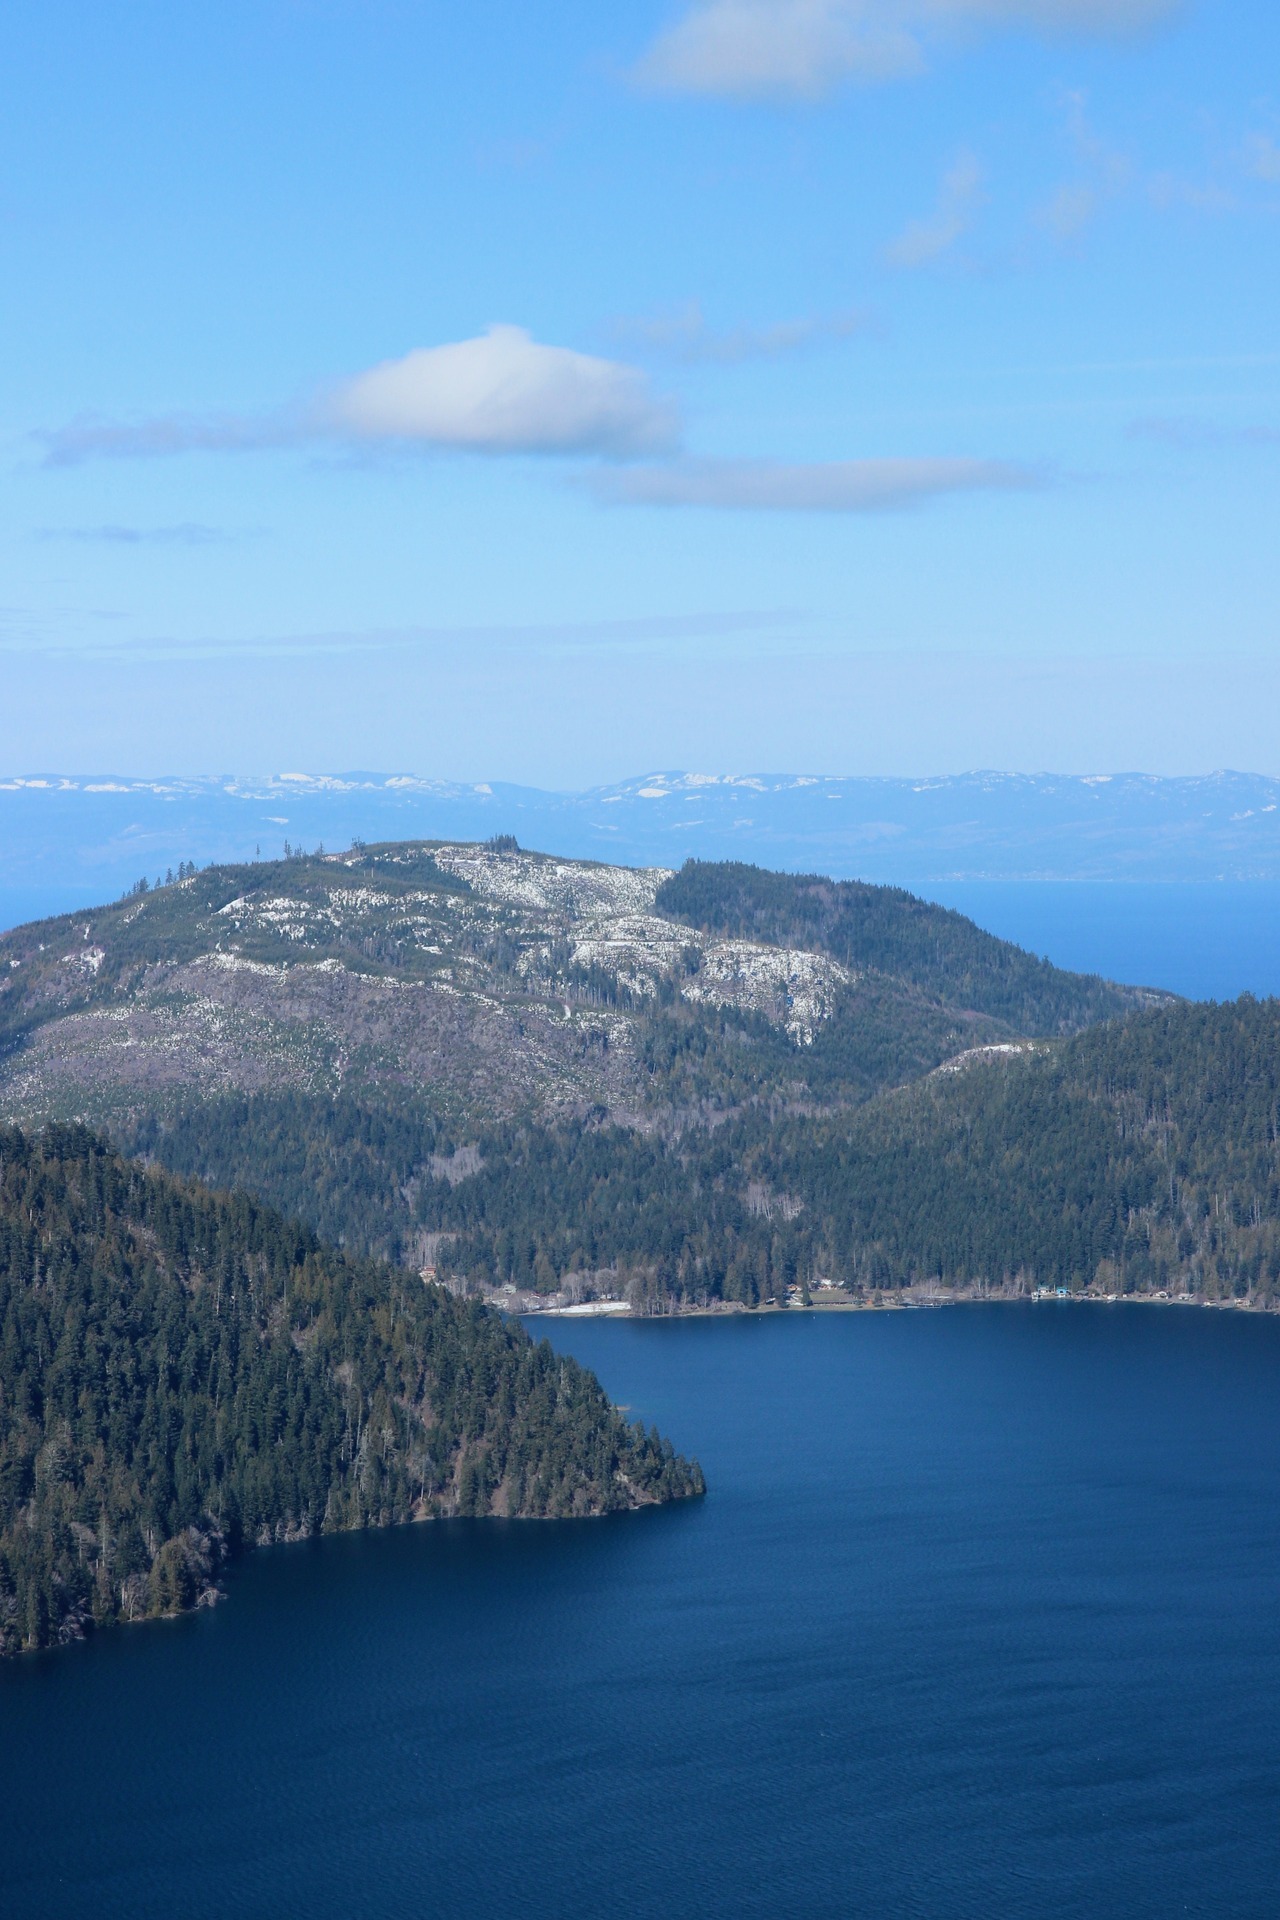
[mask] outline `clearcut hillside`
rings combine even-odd
[[[190,871],[108,906],[19,928],[0,938],[0,1112],[13,1121],[150,1122],[200,1102],[231,1096],[343,1097],[425,1117],[459,1145],[483,1126],[524,1119],[550,1124],[587,1115],[666,1134],[758,1107],[841,1110],[977,1046],[1065,1035],[1160,998],[1061,970],[987,934],[961,916],[894,890],[708,863],[637,869],[535,855],[502,840],[487,845],[404,843]]]

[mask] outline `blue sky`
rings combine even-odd
[[[0,500],[0,644],[10,696],[0,704],[0,760],[7,770],[381,766],[572,787],[658,765],[806,767],[843,772],[1276,766],[1280,349],[1280,10],[1254,0],[722,0],[448,8],[418,0],[266,0],[208,8],[18,2],[0,22]]]

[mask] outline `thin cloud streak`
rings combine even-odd
[[[619,343],[637,350],[666,355],[685,364],[735,365],[754,359],[773,359],[819,346],[843,342],[867,330],[871,323],[866,312],[853,308],[831,314],[805,317],[758,327],[742,326],[718,330],[708,325],[700,301],[695,300],[648,316],[621,317],[609,329]]]
[[[1108,37],[1123,36],[1150,29],[1175,16],[1182,8],[1182,0],[926,0],[916,11],[937,19],[1007,26],[1027,26],[1043,32]]]
[[[790,633],[813,624],[813,616],[803,610],[782,608],[527,624],[292,633],[188,640],[160,634],[88,640],[18,633],[7,639],[0,609],[0,654],[97,660],[190,660],[347,655],[358,656],[452,650],[471,660],[485,649],[529,652],[580,649],[641,647],[693,640],[739,639],[752,635]]]
[[[587,483],[592,494],[606,505],[688,507],[774,512],[870,513],[905,509],[942,496],[980,492],[1026,492],[1044,485],[1043,476],[1027,466],[1003,461],[956,458],[893,458],[803,463],[742,459],[689,460],[636,466],[591,475]]]
[[[45,464],[52,467],[77,465],[95,459],[157,459],[193,452],[244,452],[269,450],[298,444],[307,434],[301,416],[278,414],[251,415],[177,413],[130,422],[113,420],[97,414],[82,414],[60,429],[39,431],[35,437],[45,450]]]
[[[1183,451],[1230,447],[1266,448],[1280,446],[1280,426],[1264,424],[1236,425],[1191,417],[1152,416],[1135,419],[1128,428],[1129,438],[1152,441]]]
[[[233,544],[252,536],[251,532],[229,530],[194,522],[184,522],[172,525],[144,528],[120,524],[68,527],[44,527],[37,529],[36,536],[41,541],[103,544],[127,546],[148,545],[198,547]]]

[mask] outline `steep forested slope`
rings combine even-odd
[[[699,1472],[612,1409],[594,1377],[479,1304],[457,1301],[404,1270],[344,1259],[299,1226],[241,1196],[217,1194],[125,1161],[83,1128],[55,1128],[38,1138],[0,1130],[0,1653],[76,1636],[92,1623],[182,1609],[210,1592],[222,1556],[240,1545],[442,1514],[585,1515],[681,1497],[701,1489]]]
[[[856,1285],[1094,1275],[1109,1261],[1137,1285],[1184,1270],[1196,1285],[1230,1285],[1216,1247],[1210,1280],[1198,1227],[1156,1228],[1158,1139],[1134,1114],[1138,1038],[1160,1031],[1175,1051],[1194,1030],[1166,997],[1064,972],[903,891],[692,861],[677,874],[529,855],[508,839],[482,847],[412,843],[182,874],[104,910],[20,929],[0,940],[0,1114],[23,1123],[78,1117],[106,1126],[121,1144],[180,1173],[250,1190],[353,1252],[435,1269],[453,1285],[583,1293],[629,1290],[643,1302],[784,1299],[825,1277]],[[1188,1052],[1168,1058],[1166,1082],[1196,1071]]]
[[[1280,1295],[1280,1001],[1161,1007],[1062,1041],[978,1054],[843,1114],[756,1110],[715,1129],[690,1129],[670,1143],[590,1118],[554,1129],[521,1123],[482,1131],[469,1157],[430,1160],[392,1207],[406,1257],[425,1253],[457,1284],[630,1293],[638,1304],[784,1300],[825,1278],[859,1290],[922,1285],[1163,1291],[1265,1302]],[[221,1116],[203,1108],[150,1144],[192,1169],[288,1183],[282,1195],[307,1210],[306,1183],[356,1125],[353,1114],[291,1115],[313,1144],[285,1170],[268,1149],[280,1122],[268,1104],[249,1103]],[[386,1217],[375,1193],[347,1214],[356,1234]],[[312,1209],[328,1204],[323,1180],[314,1187]]]
[[[1024,1035],[1061,1035],[1126,1011],[1134,1004],[1132,992],[1100,979],[1066,972],[981,929],[963,915],[915,897],[903,889],[773,872],[744,863],[689,861],[657,890],[656,908],[708,933],[807,949],[829,955],[848,969],[869,969],[914,987],[945,1005],[962,1006],[1005,1023]]]
[[[1160,1008],[1088,1031],[1061,1045],[977,1058],[875,1102],[843,1124],[784,1125],[745,1149],[745,1163],[780,1188],[796,1193],[816,1227],[815,1255],[846,1279],[867,1287],[937,1281],[947,1285],[1056,1286],[1112,1292],[1168,1291],[1264,1304],[1280,1299],[1280,1001],[1235,1001]]]

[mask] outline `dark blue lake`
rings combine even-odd
[[[453,1523],[271,1550],[241,1564],[225,1606],[191,1619],[131,1630],[0,1670],[0,1912],[30,1920],[382,1916],[653,1916],[655,1920],[889,1920],[1146,1920],[1186,1914],[1274,1920],[1280,1868],[1280,1323],[1201,1310],[1056,1306],[655,1323],[554,1323],[554,1340],[596,1367],[612,1392],[703,1459],[711,1490],[705,1501],[661,1512],[574,1524]]]

